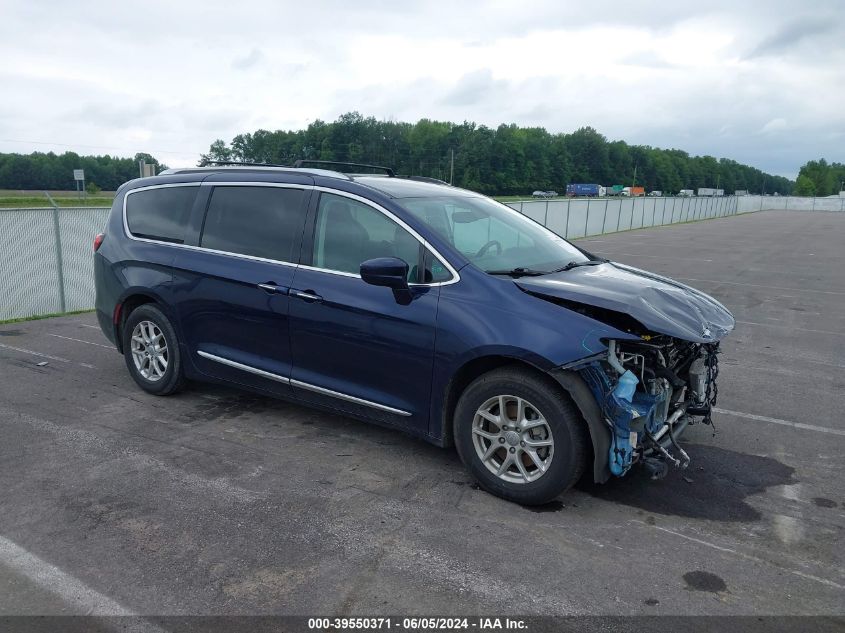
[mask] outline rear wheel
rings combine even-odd
[[[583,473],[587,459],[587,445],[586,423],[566,393],[553,380],[524,369],[515,367],[495,370],[478,378],[466,388],[456,407],[454,425],[455,443],[462,460],[484,490],[509,500],[528,505],[546,504],[572,486]]]
[[[184,376],[176,333],[168,318],[155,305],[145,304],[136,309],[129,315],[123,331],[123,345],[125,361],[131,375],[138,385],[147,392],[157,395],[169,395],[178,391],[184,385]]]

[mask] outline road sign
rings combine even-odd
[[[75,169],[73,170],[74,180],[79,181],[83,181],[85,180],[84,175],[84,170],[82,169]]]

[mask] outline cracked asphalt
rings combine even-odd
[[[603,256],[674,277],[717,297],[736,315],[737,329],[723,344],[716,429],[695,425],[684,436],[691,467],[654,483],[637,473],[602,486],[582,485],[542,509],[527,509],[488,495],[473,485],[455,454],[389,430],[232,389],[197,384],[175,397],[158,398],[139,391],[89,314],[2,325],[0,335],[0,615],[85,613],[366,615],[389,614],[845,615],[845,497],[843,397],[845,386],[845,214],[771,211],[588,238],[577,243]]]

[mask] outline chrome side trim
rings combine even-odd
[[[443,282],[408,284],[412,286],[427,286],[432,287],[450,285],[461,281],[457,270],[422,236],[399,217],[373,201],[358,195],[324,186],[314,186],[313,190],[349,198],[370,206],[398,224],[413,236],[443,264],[453,277]],[[301,266],[302,268],[360,278],[360,275],[346,272],[328,270],[320,268],[305,266]]]
[[[398,409],[353,396],[314,385],[293,379],[290,382],[291,386],[300,388],[324,395],[348,401],[402,416],[411,416],[410,412]]]
[[[353,273],[322,268],[308,265],[300,264],[297,268],[319,272],[353,278],[361,279],[360,274]],[[449,280],[445,282],[429,283],[409,283],[408,287],[433,287],[455,283],[454,281]]]
[[[290,379],[280,375],[269,372],[222,357],[198,350],[197,354],[202,357],[215,362],[248,372],[285,384],[291,384]]]
[[[312,266],[308,265],[300,264],[298,268],[331,274],[341,276],[360,279],[361,278],[360,274],[352,273],[344,271],[340,271]]]
[[[398,409],[360,398],[314,385],[300,381],[287,378],[283,376],[269,372],[200,350],[197,350],[198,355],[209,360],[286,384],[314,392],[359,404],[402,416],[410,416],[411,413]]]

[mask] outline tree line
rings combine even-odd
[[[371,163],[393,167],[398,174],[433,177],[490,195],[524,195],[538,189],[564,191],[567,183],[584,183],[634,185],[670,193],[702,187],[722,188],[729,194],[736,190],[785,195],[792,191],[795,182],[725,158],[719,159],[709,156],[692,156],[679,149],[663,149],[609,140],[589,126],[570,133],[552,134],[543,128],[501,124],[496,129],[466,121],[459,124],[422,119],[415,123],[384,121],[352,112],[341,115],[335,122],[315,121],[302,130],[261,130],[236,135],[229,144],[220,139],[214,141],[200,164],[216,160],[290,164],[299,159]]]
[[[219,139],[213,142],[199,164],[214,160],[256,162],[288,165],[299,159],[371,163],[393,167],[398,174],[429,176],[490,195],[526,195],[537,189],[563,191],[568,183],[584,183],[634,185],[670,193],[702,187],[723,188],[728,194],[738,190],[786,195],[794,190],[801,195],[829,195],[845,177],[845,165],[812,160],[801,168],[798,185],[787,178],[767,174],[758,169],[726,158],[691,156],[682,150],[657,148],[609,140],[589,126],[570,133],[551,134],[545,128],[504,125],[493,128],[467,121],[459,124],[423,119],[415,123],[380,121],[351,111],[330,123],[317,120],[301,130],[260,130],[235,136],[229,144]],[[87,183],[94,183],[99,189],[113,190],[126,181],[137,177],[139,159],[158,165],[157,171],[167,167],[149,154],[136,154],[132,159],[109,156],[81,156],[72,152],[0,155],[0,189],[58,190],[75,188],[72,170],[84,168]]]
[[[811,160],[801,167],[795,186],[794,193],[801,196],[824,196],[835,195],[841,191],[845,191],[845,164],[835,162],[827,163],[825,159]]]
[[[73,152],[66,152],[61,154],[36,152],[31,154],[0,153],[0,189],[41,190],[74,190],[76,186],[73,176],[73,169],[83,169],[87,185],[104,190],[112,191],[128,180],[139,177],[138,161],[143,160],[157,165],[156,172],[168,168],[149,154],[139,153],[132,158],[121,158],[108,155],[100,156],[81,156]]]

